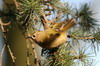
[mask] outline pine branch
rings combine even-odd
[[[86,40],[84,39],[88,40],[92,40],[92,39],[96,40],[100,40],[100,31],[99,31],[95,33],[90,35],[85,36],[83,35],[77,35],[79,34],[76,35],[74,34],[75,32],[69,35],[66,35],[70,38],[71,36],[72,38],[76,38],[78,40]]]
[[[37,58],[37,53],[36,53],[34,44],[33,40],[29,38],[30,36],[29,32],[27,36],[29,36],[25,39],[29,40],[32,47],[32,52],[33,54],[31,55],[34,55],[34,59],[35,57],[34,62],[36,65],[37,66],[39,66],[39,62]],[[28,56],[28,58],[29,58],[29,57]],[[29,60],[28,61],[29,63]]]
[[[88,49],[90,46],[89,47],[85,47],[85,48],[84,47],[82,48],[82,47],[77,47],[78,48],[78,51],[75,50],[75,48],[73,48],[69,43],[68,44],[66,44],[59,47],[59,49],[56,52],[53,53],[54,54],[46,58],[48,59],[48,62],[45,63],[46,65],[52,65],[52,66],[56,66],[56,65],[63,66],[65,65],[65,66],[71,66],[71,65],[73,66],[76,65],[76,63],[80,62],[83,63],[83,65],[86,65],[86,64],[90,63],[89,65],[91,65],[91,61],[88,60],[92,53],[91,53],[91,51],[89,53],[86,52],[86,50],[88,50]],[[90,58],[90,60],[94,60]],[[79,51],[79,52],[78,51]],[[47,60],[46,61],[47,61]]]
[[[35,47],[33,43],[31,43],[32,49],[32,51],[34,54],[35,59],[34,62],[37,66],[39,66],[39,62],[37,58],[37,54],[35,50]],[[32,41],[32,40],[31,39],[31,41]]]
[[[53,19],[52,21],[49,21],[46,17],[44,13],[41,17],[41,21],[43,25],[44,29],[46,29],[50,27],[48,24],[54,23]]]
[[[85,36],[87,37],[79,37],[81,36],[77,37],[74,36],[74,38],[78,39],[79,40],[86,40],[84,39],[89,40],[93,39],[100,40],[100,38],[92,37],[91,36],[89,37]],[[73,36],[71,34],[70,36],[73,38]],[[68,36],[69,36],[69,35],[68,34]]]
[[[30,66],[30,60],[29,55],[30,57],[29,45],[28,40],[26,40],[27,44],[27,62],[26,60],[27,66]]]
[[[14,56],[9,46],[10,45],[7,45],[8,49],[9,52],[13,62],[13,65],[15,66],[15,61],[16,57],[14,57]]]

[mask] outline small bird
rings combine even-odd
[[[57,47],[65,43],[67,39],[66,32],[77,23],[72,19],[70,19],[68,20],[63,22],[57,23],[54,24],[54,25],[47,29],[43,31],[38,31],[32,34],[32,36],[30,38],[36,43],[43,48],[49,49]]]

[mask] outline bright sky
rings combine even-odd
[[[78,6],[84,3],[90,3],[94,0],[62,0],[62,2],[66,2],[66,1],[70,3],[68,4],[75,5],[75,7],[80,7]]]
[[[95,13],[97,13],[94,17],[99,20],[100,20],[100,0],[62,0],[62,2],[66,2],[65,1],[69,2],[69,4],[76,6],[74,7],[79,7],[81,4],[86,3],[90,3],[91,7]],[[100,50],[97,54],[96,58],[95,56],[96,61],[94,65],[93,66],[100,66]],[[99,22],[99,24],[100,24],[100,23]],[[96,64],[97,65],[95,65],[95,64]]]
[[[3,0],[0,0],[0,11],[2,8]]]

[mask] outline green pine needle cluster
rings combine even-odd
[[[91,16],[94,15],[93,11],[91,10],[89,5],[87,4],[85,4],[81,6],[79,10],[77,10],[78,12],[77,13],[79,20],[80,28],[84,29],[82,30],[84,31],[88,31],[96,29],[95,28],[96,25],[97,27],[97,20],[96,20]]]
[[[91,65],[93,61],[93,60],[94,59],[90,58],[93,53],[90,51],[87,53],[86,52],[89,48],[90,47],[86,48],[82,47],[84,48],[78,48],[77,47],[78,51],[76,51],[76,48],[72,48],[75,46],[71,46],[69,43],[65,43],[67,44],[60,46],[58,50],[52,54],[52,56],[46,58],[48,59],[45,59],[43,66],[77,66],[84,65],[82,66]]]
[[[33,19],[36,17],[38,18],[37,21],[38,22],[40,18],[39,18],[36,16],[40,16],[43,12],[43,5],[40,1],[40,0],[35,1],[37,0],[21,0],[20,3],[20,8],[17,15],[17,20],[19,21],[17,21],[19,26],[22,31],[23,29],[23,32],[26,32],[28,28],[29,29],[31,27],[33,27],[36,21]]]

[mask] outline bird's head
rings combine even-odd
[[[39,43],[43,42],[43,39],[45,36],[43,32],[36,32],[34,33],[33,33],[31,37],[34,42]]]

